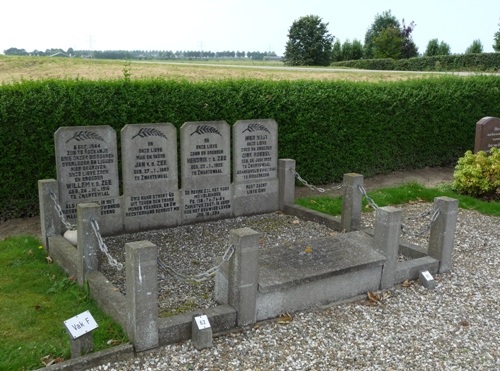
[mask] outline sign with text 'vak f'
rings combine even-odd
[[[92,331],[98,327],[98,325],[93,317],[88,310],[67,320],[64,323],[68,331],[71,335],[73,339],[75,339],[91,331]]]
[[[124,216],[124,226],[127,231],[139,230],[177,225],[180,221],[180,205],[178,185],[177,158],[177,139],[176,128],[170,123],[162,124],[139,124],[127,125],[121,130]]]
[[[233,146],[234,212],[235,216],[277,211],[279,207],[279,187],[277,167],[278,163],[277,128],[277,123],[273,120],[239,120],[232,127],[233,141]]]
[[[122,230],[121,201],[119,194],[118,162],[116,138],[116,133],[110,126],[104,125],[102,126],[60,127],[55,133],[56,170],[59,189],[59,198],[62,209],[67,219],[71,222],[76,220],[76,209],[78,203],[93,202],[100,204],[101,216],[101,229],[104,234]]]
[[[212,121],[208,122],[185,122],[180,129],[181,153],[182,195],[183,200],[182,213],[184,222],[204,221],[232,216],[232,194],[230,164],[230,132],[229,125],[224,121]]]

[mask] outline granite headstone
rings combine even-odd
[[[476,128],[475,141],[474,152],[476,153],[480,151],[488,151],[492,148],[500,148],[500,119],[495,117],[484,117],[476,123]]]
[[[182,223],[199,222],[232,216],[232,192],[230,166],[230,127],[225,121],[210,121],[208,122],[185,122],[180,129],[181,154],[182,200]]]
[[[95,202],[99,204],[101,216],[100,229],[102,233],[112,233],[121,231],[123,227],[123,222],[119,192],[118,163],[116,133],[109,125],[96,126],[62,127],[54,133],[56,160],[56,169],[59,188],[59,202],[64,213],[69,222],[75,222],[77,204],[82,203]]]
[[[177,158],[177,141],[176,128],[170,123],[162,124],[137,124],[127,125],[121,130],[124,218],[124,228],[128,231],[144,230],[177,225],[180,221],[180,203],[178,185]]]
[[[277,169],[278,165],[277,124],[274,120],[268,119],[264,120],[239,120],[232,127],[233,139],[233,160],[234,196],[233,207],[235,216],[271,212],[279,209],[279,186]]]

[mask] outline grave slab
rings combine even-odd
[[[54,133],[55,142],[56,168],[59,191],[59,200],[61,207],[69,222],[73,224],[76,219],[76,207],[78,203],[97,202],[101,207],[101,231],[105,234],[118,232],[123,229],[123,221],[121,207],[121,198],[119,194],[118,162],[116,136],[114,129],[107,125],[97,126],[62,127]]]
[[[207,122],[187,122],[183,124],[180,130],[181,151],[182,207],[182,223],[188,223],[199,222],[233,216],[230,158],[230,127],[225,121],[209,121]]]
[[[176,128],[170,123],[162,124],[138,124],[126,125],[121,132],[124,215],[124,227],[126,231],[144,230],[178,225],[180,221],[180,196],[178,186],[177,157],[177,139]]]
[[[278,248],[267,249],[260,252],[259,265],[260,269],[259,276],[259,292],[265,293],[280,290],[304,283],[363,269],[382,266],[386,260],[384,256],[372,248],[373,238],[361,230],[332,237],[328,237],[299,242]]]
[[[233,204],[235,216],[262,213],[278,210],[279,203],[278,160],[277,123],[273,120],[268,119],[264,120],[239,120],[232,126],[233,144],[233,157],[234,199]]]
[[[500,148],[500,118],[494,117],[484,117],[476,123],[475,143],[474,150],[475,154],[480,151],[488,151],[492,148]]]

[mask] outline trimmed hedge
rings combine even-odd
[[[410,71],[500,71],[500,53],[482,53],[480,54],[446,55],[427,57],[418,57],[406,59],[366,59],[337,62],[332,63],[331,66],[354,68],[372,70],[387,70]]]
[[[179,127],[186,121],[226,120],[230,124],[241,119],[273,118],[279,125],[279,157],[296,159],[298,172],[311,183],[320,184],[341,180],[343,173],[358,172],[366,176],[397,170],[454,164],[466,150],[473,148],[476,122],[485,116],[500,116],[500,81],[498,77],[476,76],[464,78],[449,77],[378,83],[343,82],[235,80],[193,83],[182,81],[158,80],[128,81],[91,81],[67,80],[27,81],[0,87],[0,144],[3,152],[0,158],[0,219],[38,214],[37,180],[56,177],[53,133],[61,126],[92,125],[110,125],[118,131],[126,124],[170,122]]]

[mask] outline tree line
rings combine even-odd
[[[205,51],[165,51],[155,50],[151,51],[139,50],[127,51],[129,50],[74,50],[72,47],[66,50],[60,49],[47,49],[44,51],[34,50],[29,52],[24,49],[12,48],[3,51],[5,55],[28,56],[61,56],[89,58],[104,59],[117,59],[121,60],[125,59],[142,60],[164,60],[187,59],[202,59],[247,58],[253,60],[261,60],[278,58],[275,52],[270,52],[250,51],[246,52],[242,51],[223,51],[219,52]]]
[[[332,62],[366,59],[405,59],[422,56],[412,38],[412,33],[416,26],[415,22],[405,23],[404,19],[400,22],[389,10],[375,16],[374,21],[365,34],[364,45],[360,40],[354,39],[353,41],[347,40],[342,43],[328,32],[328,23],[324,23],[319,16],[313,15],[302,17],[294,21],[288,32],[288,40],[285,48],[284,61],[286,65],[328,65]],[[430,56],[451,55],[449,44],[436,38],[429,41],[423,56]],[[483,44],[477,39],[465,50],[465,54],[483,53]],[[496,52],[500,52],[500,29],[493,37],[494,42],[493,47]]]

